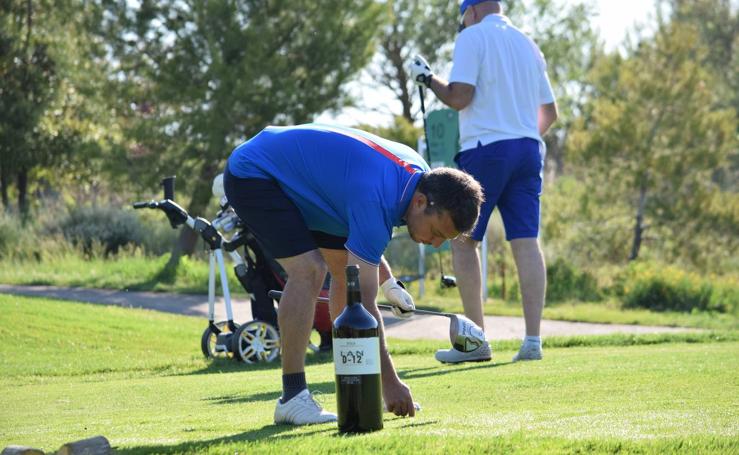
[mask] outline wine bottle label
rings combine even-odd
[[[371,337],[369,338],[333,338],[333,351],[335,370],[336,375],[355,375],[380,374],[379,341],[379,337]]]

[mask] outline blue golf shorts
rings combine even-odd
[[[485,198],[476,227],[471,234],[471,238],[477,241],[481,241],[486,231],[490,217],[495,207],[499,208],[504,225],[507,240],[538,237],[540,216],[540,197],[542,189],[543,151],[538,141],[530,138],[515,139],[498,141],[485,145],[480,144],[475,148],[465,150],[455,155],[455,161],[460,169],[471,175],[482,185]]]

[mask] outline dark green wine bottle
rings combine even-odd
[[[361,297],[358,265],[346,266],[347,296],[347,305],[340,315],[335,319],[333,327],[333,350],[335,370],[339,432],[344,433],[367,432],[383,429],[382,412],[382,397],[381,374],[378,328],[378,321],[361,305]]]

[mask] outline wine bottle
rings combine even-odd
[[[347,305],[335,320],[332,329],[338,416],[339,433],[350,433],[376,431],[383,428],[382,413],[382,395],[378,322],[362,305],[359,278],[359,267],[355,265],[346,266]]]

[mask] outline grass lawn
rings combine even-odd
[[[396,367],[424,408],[413,420],[386,415],[384,431],[358,436],[339,436],[333,424],[297,428],[272,425],[272,413],[280,388],[280,365],[244,366],[227,361],[210,362],[200,358],[199,339],[205,322],[201,319],[144,311],[0,295],[0,431],[0,448],[13,444],[28,445],[52,452],[64,443],[100,434],[106,436],[121,454],[142,453],[508,453],[739,453],[739,333],[731,332],[651,336],[567,338],[546,340],[544,361],[515,364],[508,363],[516,345],[512,341],[494,344],[494,362],[456,366],[442,366],[433,360],[433,351],[443,343],[391,340]],[[335,410],[333,367],[329,355],[310,355],[307,374],[311,389],[319,391],[326,409]]]
[[[208,264],[202,260],[183,258],[175,273],[163,273],[168,257],[151,258],[138,255],[122,255],[114,260],[95,259],[83,260],[79,255],[70,254],[49,258],[41,262],[0,262],[0,284],[45,285],[190,293],[207,294]],[[621,324],[658,325],[723,330],[739,330],[739,318],[733,314],[704,313],[654,312],[636,309],[624,309],[618,301],[613,299],[603,302],[569,302],[549,304],[544,308],[544,319]],[[464,313],[458,291],[454,289],[440,290],[435,280],[429,280],[424,298],[415,300],[419,308],[458,313]],[[522,316],[521,303],[489,298],[484,308],[485,314],[492,315]],[[238,297],[246,298],[246,294],[232,272],[228,273],[230,291]],[[413,282],[408,288],[417,297],[417,284]]]

